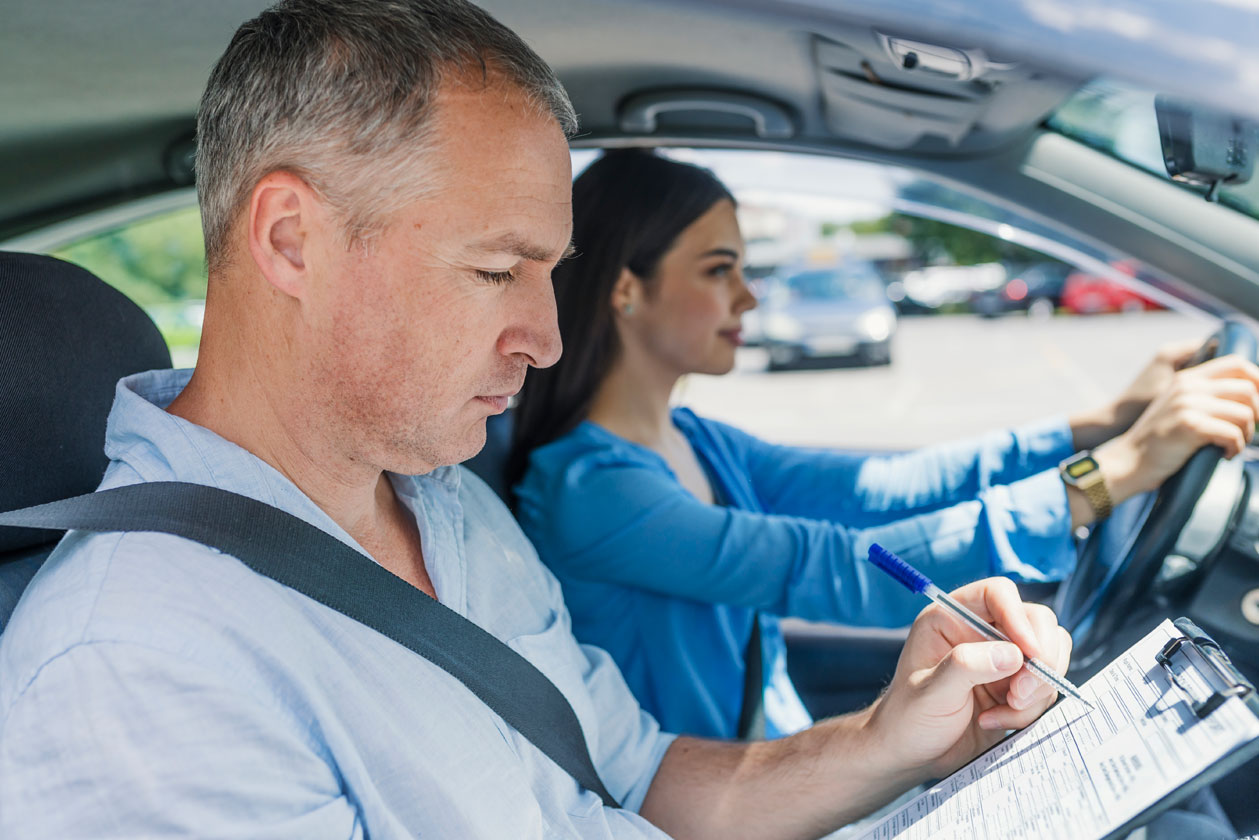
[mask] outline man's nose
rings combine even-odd
[[[562,348],[554,290],[549,276],[545,276],[520,287],[520,294],[511,304],[510,322],[500,339],[500,352],[505,356],[521,354],[531,366],[541,368],[551,367],[560,357]]]

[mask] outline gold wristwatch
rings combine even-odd
[[[1065,484],[1079,489],[1085,496],[1097,519],[1104,519],[1112,513],[1113,503],[1098,463],[1092,455],[1091,451],[1082,451],[1059,463],[1059,471]]]

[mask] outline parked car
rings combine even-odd
[[[758,319],[771,370],[786,369],[806,359],[855,358],[866,364],[891,364],[892,344],[897,324],[896,312],[888,299],[883,280],[870,263],[848,260],[837,266],[796,272],[770,282],[767,293],[763,295]]]
[[[887,295],[899,316],[932,315],[938,313],[938,307],[927,304],[914,298],[907,293],[902,275],[890,280],[887,285],[886,290]]]
[[[898,288],[898,295],[920,306],[936,311],[943,309],[956,310],[962,308],[975,296],[999,287],[1005,282],[1007,276],[1005,267],[999,263],[991,262],[972,265],[933,265],[906,272],[900,280],[904,294]]]
[[[1259,15],[1251,2],[1112,0],[1106,3],[909,0],[801,0],[789,4],[765,0],[484,0],[483,5],[525,36],[556,69],[582,118],[576,149],[638,145],[823,155],[877,163],[949,185],[1027,220],[970,215],[961,222],[1013,240],[1036,230],[1026,245],[1063,260],[1137,258],[1190,290],[1203,317],[1259,318],[1259,184],[1243,179],[1199,185],[1167,177],[1156,136],[1153,95],[1163,93],[1223,110],[1237,119],[1259,119]],[[193,117],[205,77],[236,26],[268,4],[263,0],[124,2],[24,0],[5,5],[0,48],[0,249],[46,252],[192,204]],[[1174,506],[1186,516],[1224,512],[1212,528],[1173,516],[1166,503],[1128,512],[1096,530],[1115,536],[1107,551],[1082,554],[1081,566],[1064,587],[1041,586],[1040,595],[1066,608],[1078,651],[1070,677],[1079,682],[1155,618],[1186,613],[1214,635],[1246,675],[1259,678],[1258,459],[1236,459],[1230,478]],[[904,633],[786,623],[792,679],[815,718],[867,704],[884,688]],[[1258,762],[1252,762],[1216,786],[1240,833],[1259,833]],[[16,595],[24,585],[13,552],[0,555],[0,581]],[[17,503],[30,475],[9,469],[0,478]],[[958,376],[990,376],[989,359],[979,358]],[[870,337],[895,331],[895,320],[876,317]],[[1175,538],[1184,531],[1199,550],[1188,559]],[[1092,586],[1082,611],[1062,599]],[[33,357],[3,359],[7,372],[37,363]],[[847,184],[837,179],[813,185],[841,196]]]
[[[1009,279],[996,288],[976,293],[971,300],[971,309],[983,317],[995,317],[1004,313],[1022,311],[1031,317],[1042,318],[1051,316],[1062,303],[1063,290],[1067,277],[1073,270],[1073,266],[1057,261],[1045,261],[1030,264],[1009,272]]]
[[[1076,314],[1090,314],[1145,311],[1160,308],[1158,304],[1113,278],[1076,270],[1067,276],[1061,296],[1061,303],[1069,311]],[[1131,262],[1118,262],[1114,267],[1124,273],[1135,277],[1135,268]]]

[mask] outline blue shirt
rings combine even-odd
[[[518,488],[518,518],[542,559],[559,577],[578,638],[611,652],[640,702],[670,731],[718,737],[735,736],[743,691],[745,649],[755,613],[761,611],[767,734],[787,734],[810,721],[787,676],[784,644],[774,615],[865,625],[899,626],[910,622],[924,605],[864,559],[870,543],[877,541],[901,555],[947,589],[995,573],[1026,580],[1060,579],[1076,562],[1065,490],[1054,466],[1072,453],[1070,427],[1061,419],[904,454],[867,456],[770,445],[728,425],[706,420],[683,408],[673,411],[673,423],[686,436],[727,505],[705,505],[684,489],[661,456],[587,421],[562,438],[536,450]]]
[[[153,533],[69,534],[29,586],[0,641],[0,838],[150,838],[154,837],[277,838],[642,838],[664,836],[635,813],[671,740],[633,699],[613,662],[601,650],[577,645],[557,586],[498,499],[469,472],[451,466],[421,477],[389,476],[420,529],[427,569],[441,602],[477,623],[533,662],[563,691],[580,720],[596,766],[607,787],[629,810],[607,809],[447,673],[374,631],[195,542]],[[103,486],[176,479],[221,487],[276,505],[363,550],[307,497],[269,465],[213,433],[162,411],[186,384],[188,372],[154,371],[120,381],[105,444],[112,462]]]

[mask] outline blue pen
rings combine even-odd
[[[914,592],[923,594],[960,617],[979,632],[991,639],[1014,643],[1008,637],[943,591],[922,574],[896,555],[876,543],[871,545],[868,556],[872,563]],[[1059,691],[1078,700],[1091,710],[1094,708],[1069,681],[1057,674],[1041,661],[1028,657],[1024,663],[1029,671]]]

